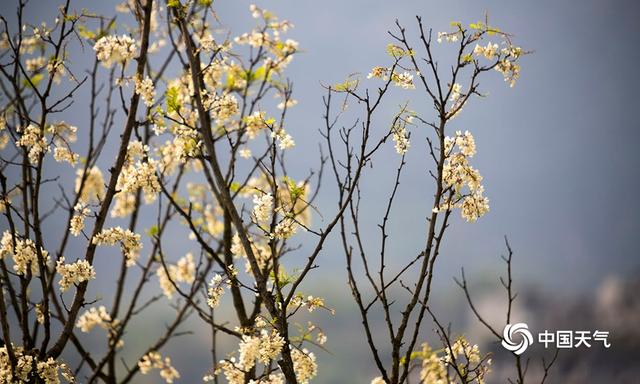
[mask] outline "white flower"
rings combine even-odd
[[[20,239],[16,237],[15,244],[11,232],[5,231],[0,242],[0,256],[3,257],[11,255],[14,263],[13,270],[19,275],[26,275],[29,270],[33,274],[38,273],[38,256],[36,247],[33,241],[29,239]],[[49,261],[49,257],[48,253],[45,249],[41,248],[40,251],[45,264]]]
[[[257,223],[265,223],[269,221],[273,207],[273,196],[269,193],[260,196],[255,194],[253,200],[254,206],[253,211],[253,215]]]
[[[111,67],[113,63],[123,63],[135,57],[136,51],[135,41],[128,36],[123,35],[121,36],[104,36],[97,41],[93,48],[96,53],[97,57],[102,63],[107,68]]]
[[[486,46],[485,48],[478,44],[474,47],[474,51],[473,51],[476,56],[483,56],[488,59],[493,59],[496,54],[497,53],[499,48],[498,44],[493,44],[489,41]]]
[[[167,265],[166,271],[163,265],[157,269],[156,273],[159,280],[160,286],[165,296],[170,299],[172,298],[173,294],[176,290],[175,284],[182,283],[191,283],[195,278],[195,269],[196,267],[191,253],[187,253],[185,256],[178,260],[178,262],[174,265]]]
[[[510,87],[513,87],[520,76],[520,65],[506,59],[504,59],[497,63],[495,69],[503,75],[504,81],[509,83]]]
[[[61,257],[56,264],[56,270],[61,276],[59,283],[61,292],[65,292],[71,285],[88,281],[95,278],[96,273],[92,265],[91,266],[87,260],[79,260],[71,264],[65,264],[65,258]]]
[[[289,238],[295,234],[297,230],[298,225],[296,221],[292,218],[286,217],[275,226],[274,230],[273,237],[280,239],[285,239]]]
[[[207,94],[206,91],[203,91],[203,100],[205,108],[211,112],[213,118],[217,120],[219,123],[223,123],[234,115],[238,113],[238,103],[236,97],[228,93],[221,95],[215,95],[212,97]]]
[[[54,159],[58,162],[66,162],[74,166],[76,165],[79,160],[79,155],[71,151],[67,148],[63,147],[56,147],[54,150]]]
[[[83,185],[82,185],[83,169],[77,169],[76,174],[75,192],[80,194],[79,198],[81,202],[86,203],[93,201],[100,202],[104,196],[105,190],[104,180],[100,169],[96,165],[88,169],[87,170],[86,178]],[[80,191],[81,185],[83,189]]]
[[[153,82],[149,77],[146,77],[142,80],[136,77],[135,84],[135,93],[141,96],[144,102],[147,107],[151,107],[154,103],[154,99],[156,94],[154,87]]]
[[[410,143],[407,131],[406,130],[405,125],[401,124],[396,124],[393,128],[393,140],[395,143],[395,149],[398,154],[403,155],[407,152],[410,146]]]
[[[306,384],[317,375],[317,367],[316,358],[314,354],[306,349],[304,349],[301,351],[297,349],[292,349],[291,355],[294,365],[294,371],[298,380],[302,384]]]
[[[251,115],[244,117],[243,122],[244,120],[246,132],[249,139],[253,139],[256,137],[260,130],[267,127],[267,120],[265,117],[265,111],[254,111]]]
[[[181,378],[179,372],[172,366],[171,359],[168,357],[163,358],[158,352],[152,351],[143,356],[138,363],[138,367],[140,368],[140,373],[144,375],[148,374],[152,369],[158,369],[161,377],[169,384],[173,383],[175,379]]]
[[[29,124],[22,132],[20,139],[15,143],[19,146],[25,147],[28,151],[28,157],[31,164],[36,164],[41,154],[43,154],[49,151],[49,147],[42,131],[39,127],[33,124]]]
[[[70,231],[73,236],[78,236],[84,228],[85,224],[84,221],[86,216],[90,215],[90,211],[81,201],[73,208],[77,213],[71,218],[70,225]]]
[[[108,245],[112,246],[120,242],[121,249],[127,260],[126,265],[129,266],[135,265],[137,258],[138,258],[140,249],[142,249],[141,236],[138,234],[132,232],[128,229],[125,230],[120,227],[116,227],[112,228],[104,229],[92,239],[93,244],[100,245]]]
[[[87,333],[91,331],[96,325],[106,330],[111,329],[113,322],[111,317],[104,306],[101,306],[97,308],[93,307],[86,311],[81,315],[79,317],[76,323],[76,327],[80,329],[82,332]]]
[[[279,109],[284,109],[285,107],[289,108],[294,106],[297,105],[298,101],[294,99],[288,99],[286,102],[286,104],[284,101],[278,104],[277,107]]]
[[[456,101],[460,98],[461,94],[461,85],[457,83],[454,83],[451,88],[451,92],[450,101],[454,102]]]
[[[222,286],[223,282],[223,277],[218,274],[214,275],[209,284],[207,295],[207,303],[211,308],[215,309],[219,305],[221,297],[224,292],[224,287]]]
[[[466,131],[464,133],[457,131],[455,137],[445,137],[445,143],[444,150],[446,158],[443,166],[442,175],[443,183],[447,186],[452,188],[456,193],[461,195],[460,199],[453,201],[444,200],[440,206],[433,209],[434,212],[447,211],[456,208],[460,208],[462,217],[469,222],[474,222],[489,211],[489,200],[483,195],[484,189],[481,183],[483,178],[478,171],[469,165],[468,159],[474,156],[476,152],[476,148],[474,139],[470,132]],[[465,187],[469,191],[465,193],[463,191]],[[454,152],[457,147],[460,152]]]
[[[408,72],[405,72],[400,74],[394,73],[391,76],[392,80],[394,84],[395,85],[404,89],[415,89],[415,86],[413,82],[413,75]]]
[[[280,149],[283,150],[289,149],[295,146],[295,142],[292,136],[286,132],[283,128],[280,128],[280,129],[271,133],[271,137],[277,139],[278,143]]]
[[[447,42],[457,42],[461,36],[459,31],[455,31],[457,32],[438,32],[437,37],[437,41],[438,43],[442,43],[443,39]]]
[[[474,192],[474,193],[464,198],[461,207],[461,211],[462,217],[469,222],[473,222],[485,214],[489,211],[489,202],[488,198],[483,196],[481,192]]]

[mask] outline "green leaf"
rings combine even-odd
[[[235,85],[235,75],[229,72],[227,75],[225,87],[230,90],[234,89]]]
[[[78,25],[77,29],[78,33],[82,38],[90,40],[96,38],[96,34],[92,31],[87,29],[84,25]]]
[[[181,6],[181,4],[179,0],[170,0],[167,2],[167,6],[170,7],[177,7]]]
[[[241,188],[241,184],[235,181],[231,183],[230,187],[230,191],[234,193],[238,192]]]
[[[344,82],[336,84],[332,87],[335,90],[339,92],[345,92],[352,91],[356,89],[358,85],[358,80],[356,79],[351,79],[347,78]]]
[[[264,79],[266,74],[266,70],[264,66],[263,66],[259,68],[252,74],[252,77],[256,80],[262,80]]]
[[[30,88],[33,84],[33,87],[37,86],[43,79],[45,74],[39,73],[31,77],[29,81],[25,79],[24,82],[25,86],[29,86]]]
[[[146,232],[149,237],[153,237],[155,236],[159,233],[159,229],[157,225],[153,225],[152,227],[148,228]]]
[[[176,87],[169,87],[166,92],[166,98],[167,112],[176,112],[180,110],[180,106],[177,100],[178,94],[178,88]]]

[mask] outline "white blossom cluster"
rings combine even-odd
[[[43,56],[39,56],[31,58],[30,58],[25,61],[25,69],[30,72],[35,72],[43,68],[47,65],[47,59]]]
[[[156,172],[157,166],[157,161],[148,157],[149,147],[138,141],[129,142],[126,160],[118,180],[117,187],[120,192],[126,194],[135,192],[141,188],[144,194],[145,202],[150,203],[154,201],[161,189]]]
[[[115,196],[115,205],[111,212],[112,217],[125,217],[132,213],[135,208],[135,193],[142,188],[145,203],[152,203],[157,197],[161,189],[157,174],[158,161],[148,157],[149,147],[143,144],[139,141],[133,141],[128,144],[127,155],[116,185],[118,192]]]
[[[86,170],[86,176],[82,169],[77,169],[76,174],[75,192],[79,194],[79,200],[84,203],[97,202],[101,201],[104,197],[105,191],[105,185],[102,173],[96,165]]]
[[[66,363],[57,361],[50,357],[43,360],[38,360],[38,358],[27,353],[22,347],[12,346],[13,353],[17,361],[14,369],[12,370],[11,364],[7,347],[3,345],[0,349],[0,384],[27,384],[37,379],[46,384],[61,384],[61,377],[68,383],[74,383],[74,375]]]
[[[279,355],[285,343],[284,339],[280,335],[276,330],[268,331],[263,329],[260,334],[255,336],[247,335],[243,335],[239,347],[239,354],[237,367],[245,371],[252,369],[255,365],[257,360],[261,363],[267,365]]]
[[[461,36],[462,36],[460,31],[455,31],[453,32],[438,32],[437,37],[437,41],[438,43],[442,43],[443,41],[450,42],[456,42],[460,40]]]
[[[93,48],[96,53],[97,57],[105,67],[110,68],[115,63],[124,63],[129,60],[134,58],[137,50],[135,42],[132,38],[126,35],[118,36],[110,36],[102,36],[95,44]]]
[[[245,373],[254,368],[259,363],[269,367],[277,360],[286,342],[276,329],[265,329],[268,325],[267,321],[259,315],[255,322],[255,327],[249,328],[240,341],[238,349],[238,356],[220,361],[215,370],[216,375],[222,373],[229,384],[245,384]],[[299,383],[307,383],[317,375],[317,365],[315,355],[306,349],[300,349],[291,347],[291,357],[293,361],[293,369]],[[251,380],[250,383],[259,384],[285,384],[284,375],[279,372],[273,372],[257,380]],[[213,376],[205,376],[204,381],[213,381]]]
[[[470,166],[468,159],[474,156],[476,152],[475,142],[471,133],[467,131],[463,133],[459,130],[454,137],[446,137],[444,150],[446,158],[443,168],[443,183],[448,187],[452,188],[455,193],[455,197],[451,200],[446,200],[438,207],[433,210],[438,211],[450,210],[454,208],[460,208],[462,217],[469,222],[475,221],[489,211],[489,200],[483,194],[485,188],[481,185],[482,177],[478,170]],[[468,191],[462,191],[466,187]],[[455,148],[459,151],[454,152]]]
[[[180,374],[175,367],[173,367],[170,357],[163,357],[157,352],[153,351],[144,355],[138,363],[138,367],[140,368],[140,372],[144,375],[148,374],[154,369],[158,370],[161,377],[169,384],[173,383],[176,379],[180,378]]]
[[[368,79],[375,78],[381,79],[386,82],[390,79],[395,86],[405,89],[415,89],[414,79],[414,75],[410,72],[406,70],[400,73],[395,71],[394,67],[388,68],[375,65],[367,76]],[[386,48],[387,54],[395,59],[397,64],[402,57],[411,56],[415,53],[411,50],[407,50],[399,46],[392,44],[388,44]],[[420,75],[419,71],[415,71],[416,75]]]
[[[103,329],[107,330],[111,330],[117,322],[112,320],[110,315],[104,306],[99,306],[98,308],[92,307],[79,316],[75,326],[83,332],[88,334],[92,329],[97,326]]]
[[[81,233],[85,226],[85,219],[91,212],[89,208],[85,206],[82,202],[79,202],[74,208],[75,213],[72,217],[70,221],[70,232],[73,236],[77,236]]]
[[[495,68],[499,72],[503,75],[504,81],[508,83],[512,88],[520,76],[520,65],[513,61],[521,56],[522,52],[521,48],[517,47],[511,47],[509,48],[503,48],[502,52],[505,58],[499,61]]]
[[[39,272],[38,261],[38,253],[34,242],[30,239],[22,239],[16,238],[15,241],[10,231],[5,231],[0,242],[0,257],[3,258],[10,255],[12,258],[14,264],[13,269],[16,274],[24,276],[29,272],[35,275]],[[39,249],[43,259],[43,264],[46,264],[49,260],[49,253],[43,248]]]
[[[35,306],[36,317],[36,321],[40,324],[44,324],[45,320],[45,315],[43,305],[42,303],[37,303]]]
[[[51,357],[38,361],[38,358],[25,353],[22,347],[17,347],[13,346],[13,352],[17,360],[15,371],[12,372],[8,351],[6,346],[0,347],[0,384],[24,384],[32,382],[32,375],[37,377],[45,384],[61,384],[60,376],[68,383],[74,383],[74,379],[73,374],[66,363],[57,361]]]
[[[293,217],[285,217],[276,225],[272,234],[271,235],[272,238],[283,239],[287,239],[294,235],[297,232],[298,224]]]
[[[303,307],[307,308],[308,312],[312,312],[319,308],[323,308],[329,310],[325,305],[323,298],[319,297],[315,297],[310,295],[305,298],[303,294],[297,293],[292,299],[289,304],[289,308],[295,309]],[[330,311],[333,313],[333,310]]]
[[[207,292],[207,304],[210,308],[214,309],[218,307],[220,303],[221,298],[224,293],[224,285],[229,283],[228,280],[224,280],[223,276],[219,274],[215,274],[209,282],[209,286]]]
[[[77,153],[73,153],[72,151],[65,147],[60,147],[58,146],[54,148],[54,159],[58,162],[66,162],[74,166],[76,165],[79,160],[79,156]]]
[[[406,71],[402,73],[395,73],[395,72],[391,74],[391,78],[395,86],[405,89],[416,89],[413,80],[413,75]]]
[[[218,44],[215,39],[210,33],[206,33],[203,37],[199,37],[198,42],[200,43],[200,47],[203,51],[207,52],[212,53],[219,50],[222,51],[228,51],[231,47],[231,43],[228,41],[223,42],[222,44]]]
[[[481,355],[477,345],[471,345],[464,337],[459,337],[450,346],[446,346],[442,349],[444,353],[440,353],[434,350],[426,343],[422,343],[422,349],[413,353],[412,359],[420,360],[420,366],[419,377],[421,383],[460,383],[459,374],[467,378],[469,382],[484,384],[486,374],[490,371],[491,359]],[[374,384],[385,384],[383,377],[376,377],[369,383]],[[448,368],[452,366],[456,367],[456,373]]]
[[[459,83],[455,83],[451,85],[449,101],[452,103],[451,107],[447,114],[447,118],[451,119],[457,116],[461,112],[464,102],[465,104],[466,98],[462,91],[462,87]]]
[[[104,229],[93,237],[92,242],[96,245],[105,245],[112,246],[120,243],[121,249],[127,260],[125,265],[130,266],[135,265],[141,249],[142,249],[141,236],[127,229],[126,230],[118,226],[112,228]]]
[[[396,152],[401,155],[405,155],[408,150],[410,146],[409,134],[407,128],[408,125],[412,125],[413,117],[409,112],[404,109],[394,118],[394,123],[391,128],[392,132],[392,139],[393,139]]]
[[[414,79],[414,75],[407,71],[401,73],[395,72],[391,72],[393,69],[379,66],[376,66],[371,69],[371,72],[367,75],[367,79],[378,78],[384,81],[388,81],[390,77],[393,84],[398,87],[405,89],[415,89]]]
[[[162,265],[157,269],[156,273],[159,280],[159,283],[164,295],[169,299],[171,299],[176,291],[176,287],[175,284],[182,283],[192,283],[195,278],[195,270],[196,268],[192,253],[187,253],[184,257],[180,258],[176,264],[168,264],[166,270]]]
[[[16,144],[28,150],[28,157],[31,164],[37,164],[41,155],[49,151],[49,147],[43,132],[36,124],[30,124],[22,130],[20,138]]]
[[[54,159],[58,162],[66,162],[75,167],[80,158],[79,154],[73,152],[68,144],[75,143],[77,139],[77,127],[71,125],[65,122],[57,122],[47,126],[46,133],[53,135],[53,142],[55,146],[54,151]]]
[[[214,119],[220,124],[225,122],[238,113],[238,102],[235,96],[228,93],[224,93],[221,95],[210,95],[203,89],[203,101],[205,109],[209,111]]]
[[[253,216],[256,223],[266,223],[270,220],[273,209],[273,205],[274,199],[270,192],[262,195],[254,195],[253,201],[254,205],[253,210]]]
[[[262,111],[256,111],[249,115],[244,117],[243,120],[245,127],[246,132],[249,139],[255,139],[259,132],[263,129],[267,127],[266,112]]]
[[[251,247],[257,263],[262,271],[270,260],[271,252],[269,246],[264,241],[260,242],[250,238]],[[251,272],[251,266],[247,258],[244,246],[242,244],[239,235],[235,234],[232,240],[231,252],[236,257],[245,259],[245,272]]]
[[[9,136],[6,132],[2,132],[6,129],[6,118],[4,114],[0,114],[0,150],[6,149],[5,148],[9,142],[10,138]]]
[[[523,51],[520,47],[512,46],[509,42],[507,47],[500,48],[498,44],[488,42],[484,47],[477,43],[474,49],[474,54],[477,56],[483,56],[488,60],[499,59],[495,66],[496,71],[500,72],[503,76],[505,81],[512,87],[513,87],[520,76],[520,65],[515,62],[518,59],[523,55]]]
[[[301,350],[297,349],[292,349],[291,355],[294,365],[294,369],[296,376],[297,380],[302,384],[306,384],[317,375],[317,368],[316,358],[314,353],[309,351],[306,348]]]
[[[196,130],[183,126],[179,127],[176,127],[173,133],[175,135],[171,149],[174,157],[178,159],[178,161],[184,163],[190,158],[196,157],[201,153],[202,141],[199,134]]]
[[[239,36],[234,39],[235,43],[241,45],[248,45],[255,48],[261,47],[272,55],[266,59],[267,66],[277,73],[282,70],[291,62],[294,53],[298,52],[299,48],[299,43],[291,39],[282,39],[280,35],[287,32],[293,25],[289,22],[285,20],[280,21],[275,15],[267,10],[251,5],[250,10],[254,18],[263,20],[265,26],[260,26],[249,33],[245,33]]]
[[[92,265],[91,266],[87,260],[79,260],[71,264],[65,264],[65,258],[61,256],[56,263],[56,271],[61,275],[61,280],[59,281],[60,289],[64,293],[72,285],[88,281],[95,278],[96,273]]]
[[[25,354],[22,348],[13,346],[13,350],[17,360],[16,369],[12,372],[10,361],[6,345],[5,346],[0,347],[0,384],[27,383],[29,378],[29,375],[34,367],[35,358],[31,355]]]
[[[499,51],[499,45],[494,43],[488,42],[486,46],[481,46],[480,44],[476,44],[473,51],[476,56],[483,56],[487,59],[492,60],[496,55]]]
[[[143,79],[135,78],[135,93],[141,96],[144,102],[147,107],[151,107],[153,106],[156,93],[153,83],[152,79],[147,76]]]
[[[292,136],[286,132],[284,128],[279,128],[271,133],[271,137],[276,139],[278,143],[279,148],[282,150],[286,150],[291,148],[295,146],[295,142]]]

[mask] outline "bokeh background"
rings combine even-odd
[[[437,31],[448,30],[450,21],[473,22],[488,14],[491,23],[514,35],[515,43],[535,52],[522,60],[522,76],[513,90],[506,86],[498,73],[491,73],[480,84],[488,97],[473,100],[453,123],[452,129],[469,130],[475,135],[478,151],[473,163],[483,174],[486,193],[491,200],[491,212],[473,225],[455,217],[438,263],[432,305],[441,322],[450,323],[454,334],[462,334],[494,354],[495,371],[489,382],[502,383],[513,373],[511,359],[472,316],[454,279],[464,267],[480,311],[495,324],[502,324],[506,301],[498,279],[503,273],[504,235],[508,236],[514,251],[514,278],[518,296],[515,313],[516,320],[527,322],[534,331],[563,329],[610,330],[612,347],[562,351],[549,383],[615,382],[632,383],[640,376],[640,298],[636,295],[640,288],[638,243],[640,204],[638,193],[640,124],[635,113],[640,106],[638,63],[640,59],[640,5],[633,0],[535,1],[343,1],[278,0],[255,2],[296,24],[288,36],[300,42],[302,51],[288,68],[298,105],[289,112],[288,128],[298,144],[289,156],[297,159],[291,173],[303,176],[317,161],[318,130],[321,126],[323,85],[340,82],[352,73],[366,74],[372,66],[389,64],[384,48],[391,40],[387,33],[398,19],[408,30],[409,38],[417,39],[415,15],[422,15],[425,25]],[[347,284],[342,249],[332,240],[323,253],[304,290],[311,294],[323,296],[337,314],[319,313],[311,317],[328,333],[328,352],[316,351],[321,369],[315,383],[366,383],[376,374]],[[402,260],[415,254],[424,242],[425,220],[431,201],[423,130],[413,131],[409,162],[390,227],[392,259]],[[393,151],[383,152],[364,179],[362,208],[371,219],[365,227],[366,235],[374,242],[398,158]],[[167,351],[182,374],[181,383],[198,382],[210,366],[207,329],[196,328],[196,333],[175,340]],[[146,340],[161,330],[172,309],[163,304],[152,309],[154,315],[136,323],[127,338],[126,353],[135,356]],[[253,27],[246,0],[218,0],[215,7],[223,25],[235,36]],[[404,100],[423,116],[434,116],[428,101],[421,94],[396,91],[381,113],[379,129],[387,129],[392,114]],[[33,0],[27,16],[33,24],[54,18],[56,4]],[[72,2],[72,7],[88,9],[106,15],[115,14],[115,0]],[[87,115],[80,94],[74,107],[60,117],[81,128]],[[320,192],[318,208],[331,212],[335,204],[335,189],[330,184]],[[172,248],[179,257],[195,246],[186,236],[176,235]],[[92,59],[90,46],[74,50],[74,65],[88,65]],[[534,372],[545,351],[527,351]],[[114,282],[102,277],[94,290],[97,296],[109,294],[102,291]],[[108,259],[99,260],[101,271],[116,271],[118,263]],[[422,338],[435,342],[432,323],[425,323]],[[2,13],[12,17],[13,2],[2,1]],[[60,236],[54,223],[50,223],[49,238]],[[139,377],[139,382],[158,382],[158,377]],[[88,337],[87,345],[99,345],[101,339]],[[151,224],[155,217],[144,218]]]

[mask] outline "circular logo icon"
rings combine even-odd
[[[503,334],[502,346],[506,349],[518,355],[522,354],[533,342],[533,337],[531,333],[528,329],[528,325],[525,323],[517,323],[513,324],[507,324],[504,329]],[[517,343],[514,339],[520,338]]]

